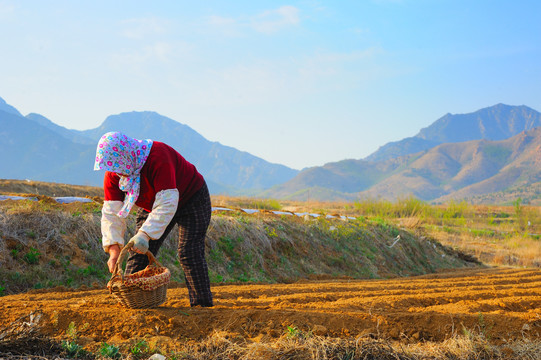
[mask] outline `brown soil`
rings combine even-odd
[[[174,349],[177,340],[200,340],[218,331],[227,333],[232,339],[243,338],[258,342],[271,340],[292,331],[344,338],[367,336],[409,341],[430,340],[439,341],[464,332],[480,333],[495,343],[526,337],[539,339],[541,332],[541,271],[533,269],[493,268],[460,270],[424,276],[386,280],[353,280],[341,279],[304,281],[291,284],[213,286],[215,308],[190,308],[186,289],[180,286],[169,288],[167,303],[155,309],[139,310],[121,308],[104,288],[70,290],[59,288],[46,291],[37,290],[22,294],[2,297],[0,304],[0,337],[24,331],[56,340],[69,340],[68,327],[72,321],[77,329],[78,342],[90,350],[95,349],[104,341],[123,347],[142,339],[163,349]]]

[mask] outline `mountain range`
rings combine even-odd
[[[109,131],[121,131],[132,137],[141,139],[148,138],[169,144],[195,165],[204,176],[213,194],[253,194],[293,178],[299,171],[279,164],[273,164],[250,154],[206,139],[188,126],[154,112],[132,112],[109,116],[99,127],[85,131],[71,130],[56,124],[42,115],[32,113],[25,116],[0,98],[0,135],[4,140],[0,146],[0,150],[6,155],[0,166],[0,178],[9,179],[27,179],[83,185],[101,186],[103,181],[103,172],[94,171],[93,166],[97,142],[101,135]]]
[[[444,143],[452,143],[483,139],[492,140],[504,140],[521,132],[530,130],[541,125],[541,117],[539,112],[525,106],[510,106],[502,104],[497,105],[466,114],[447,114],[425,128],[420,130],[418,134],[413,137],[409,137],[399,141],[386,144],[364,159],[370,161],[380,161],[395,157],[411,154],[430,149]]]
[[[447,114],[419,132],[416,136],[386,144],[364,159],[339,161],[298,171],[279,164],[273,164],[250,154],[206,139],[188,126],[154,112],[128,112],[110,116],[97,128],[82,131],[69,129],[58,125],[40,114],[31,113],[25,116],[0,98],[0,135],[4,140],[0,147],[5,155],[0,167],[0,178],[27,179],[74,184],[101,186],[103,174],[92,170],[96,142],[102,134],[109,131],[121,131],[134,138],[147,138],[168,143],[194,164],[205,177],[213,194],[243,195],[299,200],[356,200],[366,198],[383,198],[391,200],[412,195],[425,201],[442,202],[454,199],[482,198],[495,199],[486,195],[504,192],[517,188],[523,189],[541,184],[541,113],[525,106],[512,106],[500,104],[467,114]]]
[[[496,192],[509,191],[515,188],[527,186],[541,181],[541,134],[539,130],[541,123],[541,113],[525,106],[512,106],[498,104],[469,114],[445,115],[414,137],[384,145],[371,155],[362,160],[345,160],[305,169],[292,179],[264,192],[264,196],[298,200],[344,200],[348,201],[370,198],[379,198],[394,200],[400,197],[413,196],[423,200],[435,202],[464,199]],[[540,194],[532,194],[535,198],[541,200]]]

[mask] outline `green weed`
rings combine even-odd
[[[31,264],[36,264],[39,262],[39,258],[41,255],[41,254],[37,249],[33,248],[31,248],[23,257],[23,259],[26,263]]]
[[[275,228],[271,228],[267,226],[265,226],[265,229],[267,233],[268,238],[269,237],[278,237],[278,233],[277,235],[276,230]]]
[[[222,275],[218,274],[214,271],[211,269],[209,269],[209,274],[210,282],[213,283],[219,283],[224,282],[224,278]]]
[[[68,325],[68,329],[66,331],[66,335],[71,339],[69,340],[76,341],[77,339],[77,330],[74,322],[73,321]]]
[[[240,239],[235,239],[229,236],[221,236],[218,243],[219,248],[227,254],[229,255],[233,254],[234,250],[236,246],[240,241]]]
[[[121,357],[120,351],[118,346],[112,344],[108,344],[104,341],[101,345],[99,352],[102,356],[113,359],[117,359]]]
[[[392,213],[393,204],[389,201],[385,200],[368,199],[361,202],[354,201],[354,206],[356,210],[362,212],[360,213],[364,215],[381,216],[386,216]]]
[[[86,268],[82,268],[78,270],[77,269],[78,274],[83,276],[84,277],[93,276],[97,276],[101,278],[106,278],[104,270],[99,269],[92,265],[88,265]]]
[[[475,236],[490,237],[494,237],[496,233],[492,230],[478,229],[470,229],[471,234]]]
[[[59,264],[55,259],[53,259],[49,261],[48,264],[48,265],[52,267],[56,267],[60,265]]]
[[[481,334],[485,339],[490,340],[490,336],[489,334],[493,326],[487,324],[484,318],[484,316],[480,311],[478,315],[479,326]]]
[[[425,215],[430,207],[427,203],[412,196],[404,198],[399,198],[394,207],[395,207],[394,211],[394,215],[398,217],[416,217]]]
[[[140,356],[149,352],[150,348],[148,344],[145,340],[140,340],[134,345],[130,348],[130,353],[135,356]]]
[[[442,230],[447,233],[452,234],[458,234],[461,233],[457,230],[448,226],[443,226]]]
[[[386,219],[378,216],[379,217],[374,218],[373,221],[380,226],[383,230],[391,235],[391,236],[395,236],[399,235],[399,232],[397,228],[391,223]]]
[[[451,200],[447,207],[443,210],[442,218],[447,219],[452,219],[463,218],[468,215],[469,211],[469,207],[467,203],[465,201],[459,202],[454,201],[456,200]]]
[[[87,352],[83,349],[84,348],[76,343],[77,342],[64,340],[61,342],[61,346],[68,356],[72,358],[77,358],[80,356],[85,356]]]
[[[77,342],[78,337],[77,328],[73,320],[68,326],[67,331],[66,329],[66,334],[69,340],[64,340],[61,342],[61,346],[66,352],[69,357],[77,358],[80,356],[86,356],[87,353]],[[89,327],[89,323],[85,323],[82,328],[83,330]]]
[[[287,326],[287,328],[286,332],[287,336],[291,338],[298,337],[301,333],[299,329],[297,327],[293,326]]]

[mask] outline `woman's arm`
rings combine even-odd
[[[102,239],[102,245],[106,253],[109,253],[109,247],[116,244],[121,248],[124,244],[124,235],[126,227],[126,222],[125,218],[120,218],[117,214],[123,205],[122,201],[112,200],[114,201],[104,201],[102,209],[101,225]]]
[[[154,240],[160,238],[173,218],[177,210],[179,199],[179,191],[176,188],[172,189],[160,190],[156,195],[152,210],[139,230],[140,231],[145,233],[149,238]]]

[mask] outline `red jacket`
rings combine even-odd
[[[179,196],[179,208],[189,200],[191,196],[197,192],[204,185],[204,178],[197,170],[195,166],[189,162],[174,149],[165,143],[154,141],[149,155],[147,160],[140,171],[140,192],[137,200],[135,204],[140,207],[150,212],[152,209],[156,193],[163,190],[178,188]],[[106,171],[104,178],[104,191],[105,201],[117,200],[118,201],[124,201],[125,193],[119,189],[119,176],[112,172]]]

